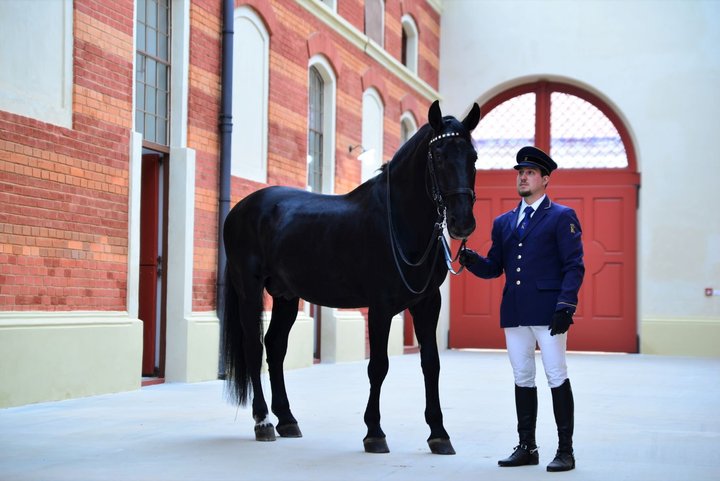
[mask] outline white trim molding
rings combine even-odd
[[[672,318],[666,319],[651,318],[640,321],[640,352],[644,354],[678,355],[687,356],[709,356],[716,357],[720,356],[720,345],[717,341],[720,337],[720,319],[684,319]]]
[[[441,99],[440,93],[419,77],[375,42],[371,40],[363,33],[358,30],[345,19],[330,9],[319,0],[294,0],[300,5],[358,49],[363,51],[391,73],[419,94],[429,100]]]
[[[69,312],[8,311],[0,313],[0,408],[39,402],[60,400],[85,396],[140,389],[143,334],[141,320],[129,316],[127,312],[81,311]]]

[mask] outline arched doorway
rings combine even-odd
[[[535,145],[549,153],[561,167],[552,175],[548,194],[554,201],[575,208],[582,226],[586,272],[568,348],[573,350],[637,352],[636,216],[639,182],[634,149],[627,130],[618,115],[601,99],[588,91],[563,83],[541,81],[519,86],[498,94],[482,106],[483,118],[473,135],[478,151],[475,216],[479,227],[468,242],[468,246],[484,255],[491,245],[490,232],[493,219],[516,206],[519,201],[514,182],[515,153],[524,145]],[[451,296],[449,346],[455,348],[505,348],[504,336],[499,326],[499,308],[505,277],[486,282],[469,274],[451,278]]]

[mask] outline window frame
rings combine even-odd
[[[412,72],[416,74],[418,73],[418,65],[419,37],[417,25],[412,16],[406,14],[401,17],[402,43],[401,62]]]
[[[135,85],[134,112],[135,120],[134,129],[142,134],[144,145],[165,153],[169,152],[169,147],[171,143],[171,121],[172,83],[172,28],[173,2],[169,0],[143,0],[142,4],[145,8],[147,14],[147,5],[150,1],[155,4],[157,8],[161,8],[160,2],[165,3],[166,13],[165,17],[166,23],[166,32],[161,32],[159,22],[153,26],[148,24],[146,13],[140,18],[140,1],[137,6],[136,37],[140,36],[141,26],[144,34],[148,31],[146,29],[149,25],[158,35],[162,33],[166,34],[165,50],[167,58],[161,56],[157,53],[153,53],[145,48],[141,49],[138,37],[135,52],[136,59],[135,64]],[[165,67],[165,108],[163,113],[156,109],[152,111],[146,110],[147,94],[149,85],[156,93],[160,90],[157,83],[157,69],[155,83],[151,84],[146,81],[148,59]],[[148,138],[146,130],[148,115],[155,119],[155,133],[152,138]],[[157,126],[160,122],[164,123],[164,139],[159,138],[157,134]],[[142,92],[143,106],[137,103]],[[141,68],[144,70],[141,81],[140,74]],[[145,38],[142,46],[147,46]],[[159,47],[156,41],[156,49]],[[142,124],[139,123],[142,116]]]
[[[326,57],[322,55],[315,55],[308,61],[308,113],[307,138],[309,142],[310,122],[309,114],[310,92],[309,80],[311,68],[315,68],[323,80],[323,116],[322,163],[322,181],[321,192],[325,194],[332,194],[335,190],[335,144],[336,100],[337,80],[334,71]],[[305,178],[308,189],[309,170]],[[306,150],[309,157],[309,143]],[[309,169],[309,158],[307,164]]]
[[[366,0],[364,4],[364,25],[363,32],[368,38],[376,43],[381,47],[384,48],[385,26],[385,0]],[[370,15],[374,6],[378,8],[380,13],[379,19],[374,18]],[[373,37],[375,28],[377,29],[380,36],[379,39]],[[372,2],[376,2],[373,6]]]
[[[239,20],[245,21],[257,31],[258,39],[262,44],[262,50],[258,57],[239,59],[240,49],[233,48],[233,88],[232,113],[233,117],[232,166],[232,175],[261,183],[267,183],[268,159],[268,127],[269,119],[268,115],[269,93],[270,59],[270,33],[259,14],[251,7],[244,5],[235,8],[233,15],[234,33],[233,42],[239,42]],[[239,73],[248,70],[246,66],[249,60],[260,60],[261,65],[257,66],[261,73],[261,77],[257,85],[257,91],[249,92],[250,87],[240,87],[240,81],[248,79],[240,76]],[[247,103],[240,99],[246,94],[251,98],[260,98],[261,104],[259,111],[248,111]],[[242,123],[247,123],[254,127],[260,126],[260,135],[251,135],[251,139],[242,139],[242,132],[246,132]],[[242,147],[247,146],[249,142],[260,142],[252,152],[258,151],[256,159],[247,157],[247,150]]]
[[[481,110],[486,117],[495,107],[515,97],[531,93],[536,94],[535,113],[535,135],[534,140],[535,146],[552,155],[550,151],[551,139],[550,99],[553,92],[563,93],[575,96],[584,100],[591,104],[604,114],[617,130],[626,152],[628,162],[627,166],[609,169],[622,172],[624,171],[637,172],[637,161],[633,142],[625,123],[611,106],[597,95],[583,88],[563,82],[542,80],[531,83],[527,83],[510,88],[496,95],[484,103]],[[585,167],[571,170],[586,170]]]
[[[414,115],[409,111],[405,111],[401,116],[400,121],[401,131],[400,140],[402,145],[408,140],[416,133],[418,129],[418,125]],[[406,135],[404,135],[404,130],[408,131]]]
[[[361,157],[361,181],[364,182],[373,177],[379,173],[377,169],[382,165],[383,159],[383,150],[384,148],[383,141],[385,106],[382,97],[376,88],[370,87],[363,92],[362,99],[362,143],[364,151]],[[378,108],[378,118],[370,118],[368,114],[370,105],[369,102],[374,102]]]

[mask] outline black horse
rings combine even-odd
[[[223,352],[230,391],[238,403],[246,405],[251,393],[256,439],[268,441],[276,439],[261,385],[263,288],[273,299],[271,322],[264,338],[272,393],[272,411],[277,417],[277,433],[284,437],[301,437],[301,432],[290,408],[284,382],[283,367],[289,333],[298,313],[299,298],[314,304],[340,308],[368,307],[370,394],[364,417],[368,430],[363,442],[366,452],[389,452],[380,421],[380,389],[389,367],[387,348],[392,317],[408,308],[413,317],[415,333],[419,342],[426,395],[425,419],[431,430],[428,440],[432,453],[455,454],[443,422],[438,389],[440,364],[435,334],[441,302],[439,287],[449,271],[445,259],[438,261],[444,242],[443,231],[445,224],[452,238],[465,240],[476,228],[473,213],[476,152],[469,136],[481,117],[476,103],[463,121],[442,114],[437,100],[429,108],[428,123],[401,147],[379,174],[345,195],[322,195],[280,186],[264,188],[246,197],[231,210],[224,224],[224,240],[227,256]]]

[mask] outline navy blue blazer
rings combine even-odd
[[[501,327],[508,327],[549,325],[555,310],[568,310],[573,313],[577,306],[578,294],[584,275],[583,250],[580,224],[573,209],[553,202],[546,196],[522,233],[518,232],[516,228],[521,202],[515,209],[499,216],[494,220],[492,230],[492,244],[486,258],[479,256],[477,260],[467,268],[476,276],[488,279],[498,277],[504,272],[506,277],[501,306]]]

